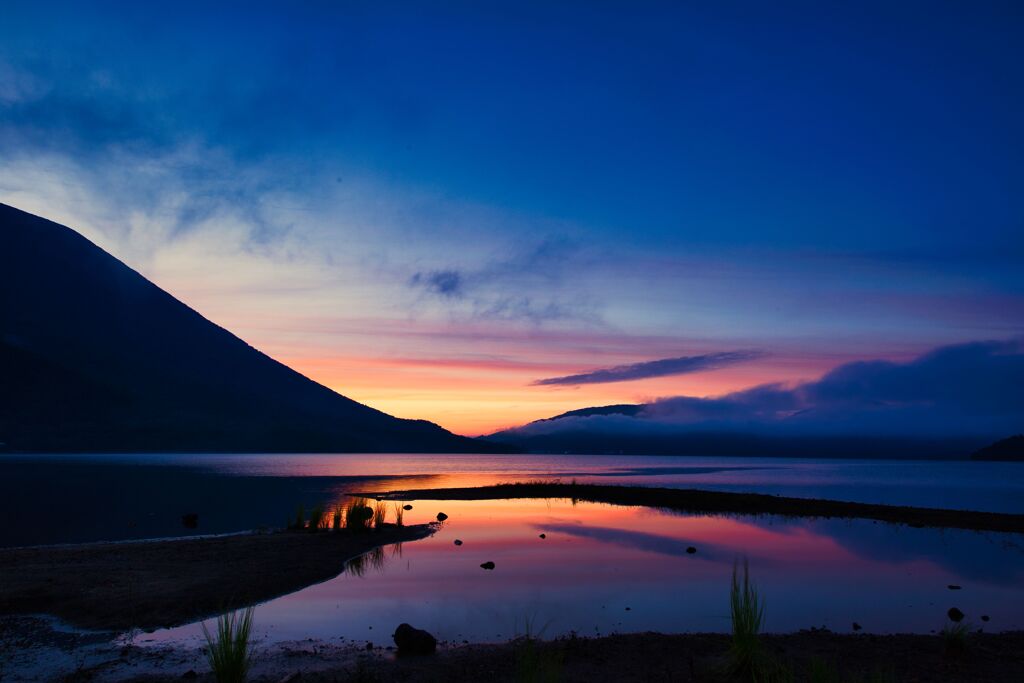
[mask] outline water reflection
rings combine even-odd
[[[471,486],[536,479],[577,479],[582,483],[591,482],[744,491],[867,502],[1014,512],[1024,512],[1024,468],[1016,463],[740,458],[493,455],[323,454],[120,454],[116,455],[6,455],[0,459],[0,519],[0,546],[144,538],[230,532],[262,526],[278,527],[291,518],[300,503],[308,510],[348,491]],[[183,514],[197,513],[195,528],[182,525]]]
[[[344,572],[357,577],[365,577],[368,569],[379,573],[384,571],[386,562],[388,557],[388,551],[382,546],[351,559],[346,562],[344,568]],[[391,556],[401,557],[402,551],[402,543],[397,543],[390,546],[390,552]]]
[[[367,640],[386,646],[395,625],[407,621],[448,641],[499,641],[512,637],[525,618],[548,624],[547,637],[574,632],[587,635],[650,630],[666,632],[728,630],[728,586],[734,560],[745,556],[767,600],[767,630],[790,631],[813,626],[848,632],[854,620],[870,632],[927,632],[940,627],[950,606],[961,608],[975,624],[983,613],[992,619],[984,625],[992,631],[1024,627],[1024,557],[1020,536],[914,529],[861,521],[699,516],[563,500],[519,500],[515,501],[413,501],[406,524],[425,523],[442,511],[450,517],[432,538],[380,550],[351,563],[339,577],[261,605],[260,637],[272,641],[311,638]],[[194,626],[153,634],[156,640],[187,640],[195,636]],[[495,562],[493,572],[479,568],[484,562]],[[962,591],[949,592],[948,584],[963,585]]]

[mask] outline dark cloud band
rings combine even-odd
[[[764,356],[763,352],[752,350],[742,350],[662,359],[596,370],[585,373],[537,380],[531,384],[540,386],[561,385],[575,385],[618,382],[673,375],[687,374],[717,369],[726,366],[758,359]]]

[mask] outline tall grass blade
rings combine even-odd
[[[232,612],[218,617],[215,633],[210,633],[205,622],[201,626],[207,643],[207,657],[217,683],[245,683],[251,668],[253,653],[253,647],[250,641],[254,608],[250,607],[240,612]]]

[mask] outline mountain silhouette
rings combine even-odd
[[[1024,462],[1024,435],[1018,434],[998,441],[980,449],[971,455],[971,460],[981,460],[1013,462]]]
[[[650,404],[618,404],[577,409],[491,434],[485,437],[487,441],[530,453],[552,454],[677,455],[711,456],[808,457],[819,458],[828,457],[933,458],[946,459],[963,458],[979,445],[976,437],[938,437],[855,434],[769,434],[734,428],[708,427],[693,429],[656,422],[647,414]]]
[[[454,435],[429,421],[398,419],[340,395],[281,364],[205,318],[69,228],[0,203],[0,378],[0,440],[8,451],[419,452],[486,452],[500,447]]]

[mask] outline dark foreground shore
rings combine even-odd
[[[177,625],[273,598],[334,577],[344,570],[347,562],[379,546],[421,539],[433,533],[432,525],[390,526],[357,534],[344,531],[286,531],[172,540],[0,549],[0,614],[51,614],[79,627],[108,630],[147,629]]]
[[[564,638],[548,641],[517,640],[502,644],[443,645],[435,655],[399,658],[388,648],[368,650],[356,643],[341,644],[317,640],[299,641],[269,649],[257,648],[250,680],[255,683],[391,683],[451,683],[487,681],[491,683],[591,683],[599,680],[620,683],[671,682],[731,683],[746,680],[726,673],[731,637],[720,634],[677,634],[640,633],[591,638]],[[771,681],[829,683],[1004,683],[1018,680],[1024,668],[1024,632],[970,635],[963,649],[952,649],[940,635],[841,635],[823,631],[803,631],[791,634],[762,636],[762,644],[779,666]],[[99,653],[62,680],[88,681],[105,680],[146,682],[215,681],[201,652],[119,646],[105,654]]]
[[[302,676],[301,681],[351,681],[354,674],[364,680],[425,682],[432,681],[552,681],[571,682],[732,681],[724,671],[728,656],[729,636],[713,634],[666,635],[650,633],[621,635],[593,639],[569,638],[546,642],[515,642],[503,645],[458,648],[429,659],[380,659],[355,667]],[[947,653],[939,636],[894,635],[890,636],[857,636],[815,632],[803,632],[794,634],[763,637],[764,643],[795,681],[828,680],[811,678],[811,668],[824,666],[833,669],[843,681],[917,681],[921,683],[986,682],[1017,680],[1024,668],[1024,633],[977,635],[964,652]]]
[[[493,500],[497,499],[554,498],[632,506],[645,506],[698,514],[767,514],[798,517],[859,518],[920,527],[931,527],[1003,532],[1024,533],[1024,514],[1014,514],[873,504],[755,494],[686,489],[596,485],[553,482],[513,483],[479,487],[400,490],[358,495],[395,500]]]

